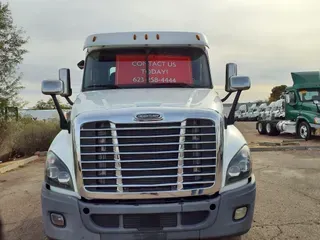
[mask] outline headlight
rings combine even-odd
[[[53,152],[49,151],[47,155],[45,173],[45,179],[46,183],[52,186],[62,188],[69,190],[74,190],[71,176],[69,171],[67,167],[62,161],[62,160],[57,157]]]
[[[252,166],[250,156],[250,150],[248,146],[244,145],[237,153],[233,158],[229,164],[227,171],[226,180],[226,185],[229,184],[248,178],[251,174],[252,170]]]
[[[320,124],[320,118],[319,117],[315,117],[314,120],[315,125],[316,124]]]

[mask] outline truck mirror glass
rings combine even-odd
[[[233,76],[229,78],[229,90],[232,91],[237,91],[248,90],[251,86],[251,82],[249,77],[245,76]]]
[[[226,72],[225,87],[225,91],[228,92],[233,92],[230,88],[230,78],[234,76],[237,76],[237,65],[234,63],[229,63],[227,64],[226,65]]]
[[[59,68],[59,80],[63,82],[63,90],[61,94],[60,95],[64,97],[68,97],[72,95],[71,84],[70,73],[70,69],[65,68],[61,68],[60,70]]]
[[[42,85],[41,90],[42,88],[42,93],[46,95],[61,95],[61,94],[63,91],[63,82],[59,80],[44,80],[43,82],[42,80]]]

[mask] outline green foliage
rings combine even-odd
[[[46,103],[44,100],[39,100],[33,108],[33,109],[37,110],[41,110],[56,109],[56,108],[52,99],[51,97]],[[58,101],[62,109],[71,109],[71,106],[66,104],[62,104],[60,100],[58,98]]]
[[[277,86],[276,85],[273,89],[272,87],[271,93],[269,97],[268,102],[271,103],[271,102],[279,100],[281,95],[285,90],[287,86],[285,85],[281,85]]]
[[[37,151],[47,151],[49,147],[55,136],[59,133],[60,129],[59,125],[59,121],[55,120],[48,121],[35,121],[30,118],[21,118],[19,121],[15,122],[14,121],[5,123],[6,122],[0,122],[2,130],[0,133],[0,150],[0,155],[9,153],[11,157],[24,156],[28,156],[32,155]],[[5,149],[5,152],[2,151]]]
[[[24,31],[14,25],[8,3],[0,3],[0,105],[11,106],[22,106],[26,103],[21,102],[21,99],[18,98],[18,94],[23,87],[20,80],[22,76],[21,73],[17,73],[17,66],[22,63],[23,59],[23,55],[28,51],[22,47],[28,42],[28,38],[24,37]]]

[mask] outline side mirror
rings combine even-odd
[[[43,94],[46,95],[59,95],[63,93],[64,86],[62,81],[58,80],[45,80],[41,82],[43,83],[42,84],[41,89]]]
[[[313,102],[315,105],[319,105],[319,101],[317,100],[313,100]]]
[[[247,90],[251,87],[251,82],[249,77],[245,76],[233,76],[229,78],[228,84],[229,88],[228,90],[232,92],[234,91],[238,91]]]
[[[63,68],[59,70],[59,80],[63,82],[63,90],[61,94],[60,95],[64,97],[68,97],[72,95],[71,83],[70,76],[70,69],[64,68]]]
[[[233,92],[230,88],[230,78],[234,76],[237,76],[237,65],[234,63],[228,63],[226,66],[226,72],[225,87],[225,91],[228,92]]]

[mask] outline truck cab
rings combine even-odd
[[[314,135],[320,135],[320,108],[319,104],[320,96],[320,76],[319,71],[307,71],[305,72],[292,72],[291,75],[293,82],[292,86],[287,87],[283,95],[285,100],[281,100],[285,110],[284,119],[278,119],[272,120],[266,118],[257,123],[257,127],[259,134],[266,134],[277,135],[282,132],[287,133],[295,134],[303,139],[308,140]]]
[[[234,112],[242,91],[250,88],[250,79],[245,76],[237,76],[237,64],[231,63],[226,64],[226,85],[227,97],[220,99],[213,86],[215,82],[212,78],[209,65],[208,42],[205,34],[190,32],[124,32],[94,34],[87,37],[84,44],[85,58],[77,64],[83,71],[81,91],[73,102],[70,98],[72,92],[69,68],[59,69],[59,80],[43,80],[42,93],[51,96],[59,113],[61,130],[52,143],[47,153],[45,177],[42,188],[42,215],[45,233],[49,239],[96,239],[205,239],[219,237],[241,235],[250,230],[253,218],[256,189],[249,148],[246,141],[234,124]],[[68,117],[64,117],[56,95],[64,97],[73,107]],[[233,93],[235,97],[229,115],[224,115],[222,103]]]
[[[258,115],[258,120],[263,118],[264,116],[265,111],[267,107],[267,104],[265,103],[263,103],[259,105],[258,109],[259,117]]]
[[[256,121],[257,120],[259,115],[258,108],[257,104],[256,103],[252,104],[249,108],[248,113],[248,120],[252,121]]]
[[[238,110],[239,114],[239,120],[242,121],[246,121],[248,119],[247,110],[247,105],[243,104],[244,105],[240,105]]]

